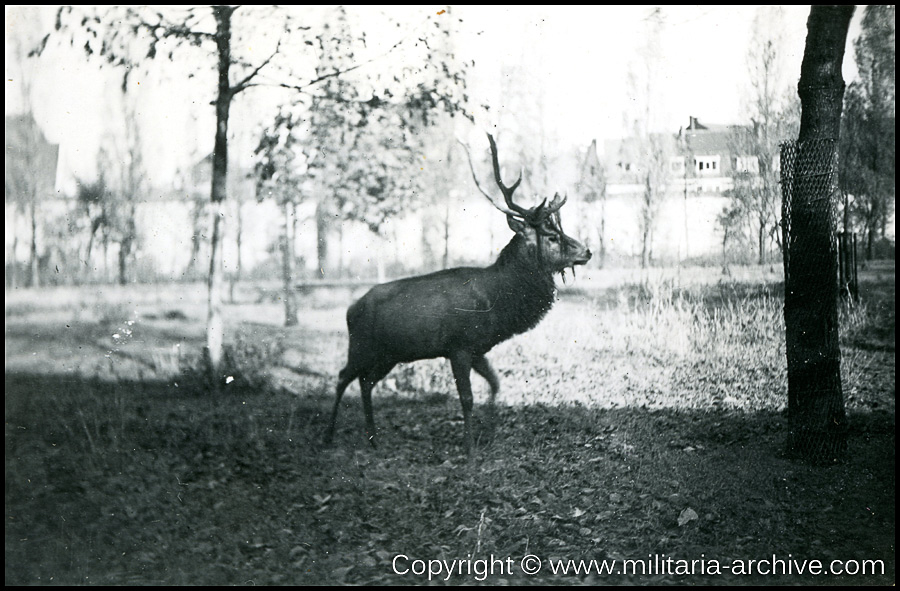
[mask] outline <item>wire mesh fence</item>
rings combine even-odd
[[[785,280],[785,301],[784,305],[788,375],[789,449],[817,463],[827,463],[841,456],[846,444],[846,426],[840,377],[840,353],[837,330],[837,303],[839,274],[837,224],[837,152],[835,139],[823,139],[801,142],[784,142],[781,147],[782,216]]]
[[[829,224],[828,231],[831,246],[819,254],[826,257],[837,256],[838,270],[834,279],[838,284],[841,297],[858,301],[857,237],[855,233],[845,232],[835,232],[837,225],[838,168],[836,142],[832,139],[803,142],[790,141],[781,143],[782,225],[783,250],[786,284],[789,283],[791,251],[803,237],[798,235],[792,217],[794,201],[798,195],[812,195],[816,201],[811,209],[818,219]]]
[[[803,142],[788,141],[781,143],[782,224],[783,252],[786,285],[791,275],[791,250],[807,237],[797,234],[792,218],[794,199],[800,195],[814,195],[813,212],[818,220],[829,223],[828,233],[831,243],[829,248],[818,256],[832,256],[837,246],[833,220],[836,215],[836,198],[838,188],[836,143],[834,139],[823,139]],[[827,213],[820,211],[827,208]]]

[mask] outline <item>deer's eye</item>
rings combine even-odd
[[[548,236],[548,240],[553,243],[557,243],[559,242],[559,238],[556,234]]]

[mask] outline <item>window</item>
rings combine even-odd
[[[702,156],[698,155],[694,160],[696,172],[702,175],[708,175],[712,174],[719,169],[720,159],[720,155],[704,155]]]

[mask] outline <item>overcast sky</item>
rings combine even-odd
[[[539,89],[544,98],[544,123],[565,145],[586,147],[592,139],[620,138],[629,98],[627,71],[644,39],[650,7],[562,7],[548,6],[484,7],[466,6],[453,9],[453,17],[462,18],[466,32],[458,41],[458,53],[475,61],[470,90],[476,101],[492,104],[494,115],[480,118],[472,132],[482,133],[504,107],[498,93],[498,77],[511,64],[528,74],[510,84],[524,93]],[[711,123],[742,123],[747,86],[746,55],[757,7],[688,6],[663,8],[661,87],[661,126],[675,133],[692,115]],[[32,102],[35,115],[50,140],[61,144],[61,176],[92,176],[97,149],[111,119],[108,96],[115,89],[93,64],[85,64],[79,48],[49,52],[37,69]],[[167,176],[190,155],[211,151],[213,110],[196,102],[202,98],[185,92],[189,84],[149,81],[139,109],[156,144],[153,160],[162,176]],[[797,81],[803,50],[809,6],[784,6],[784,49],[781,62],[789,79]],[[22,102],[8,45],[10,34],[21,22],[17,8],[6,6],[7,62],[6,113],[20,111]],[[419,6],[384,9],[406,23],[419,23],[442,7]],[[363,23],[371,23],[370,38],[390,43],[396,33],[360,9],[352,8]],[[858,31],[862,8],[857,9],[845,59],[845,77],[849,82],[855,75],[851,43]],[[51,27],[53,10],[47,9],[42,26]],[[250,102],[262,106],[266,99],[257,93]]]

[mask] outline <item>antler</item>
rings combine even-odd
[[[524,219],[525,215],[522,213],[518,213],[503,207],[495,202],[494,200],[481,186],[476,175],[469,151],[467,145],[457,138],[457,140],[463,148],[466,154],[473,180],[478,189],[488,200],[495,208],[507,215],[515,218]]]
[[[516,204],[512,201],[512,195],[521,182],[522,178],[521,172],[516,182],[510,187],[506,187],[503,183],[501,177],[497,149],[496,144],[491,134],[487,134],[490,146],[495,181],[500,189],[506,203],[508,207],[518,213],[518,217],[529,217],[533,211]]]
[[[527,221],[532,224],[550,218],[554,219],[560,228],[559,211],[568,199],[565,195],[561,200],[558,192],[548,206],[546,197],[540,204],[533,208],[528,208],[515,204],[512,199],[513,194],[521,182],[522,178],[521,172],[516,182],[511,186],[507,187],[501,179],[497,146],[491,134],[487,134],[490,146],[493,170],[495,181],[500,189],[509,208],[505,208],[498,204],[481,186],[477,178],[468,148],[461,140],[457,139],[465,151],[472,175],[476,186],[495,208],[509,216]]]
[[[556,193],[553,200],[550,203],[546,211],[546,214],[556,214],[567,201],[567,195],[560,199],[559,193]]]

